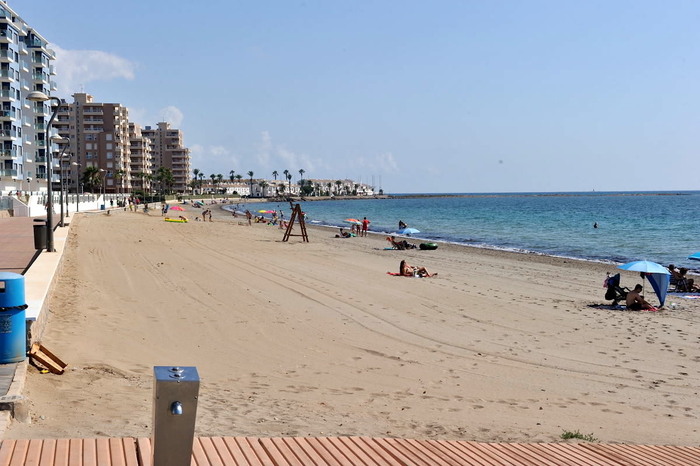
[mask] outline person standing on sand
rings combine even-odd
[[[364,216],[362,223],[362,232],[361,236],[366,237],[368,229],[368,227],[371,222],[365,217]]]
[[[251,223],[252,215],[249,210],[246,210],[245,213],[246,217],[248,221],[249,226],[252,226],[252,221]]]

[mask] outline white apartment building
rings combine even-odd
[[[45,129],[52,112],[50,105],[45,102],[32,102],[26,99],[28,92],[40,91],[47,95],[56,90],[56,84],[51,79],[55,72],[51,62],[56,59],[55,52],[47,47],[48,42],[36,31],[30,28],[14,10],[4,3],[0,4],[0,191],[12,190],[31,191],[47,190],[47,151],[51,146],[50,141],[45,141]]]

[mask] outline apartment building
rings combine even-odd
[[[131,176],[131,186],[132,190],[138,190],[146,192],[150,191],[152,187],[152,183],[150,178],[153,174],[152,165],[152,157],[151,140],[143,135],[140,125],[129,122],[130,156],[131,164],[130,168]]]
[[[93,96],[85,93],[77,93],[73,97],[74,103],[63,102],[60,106],[54,125],[59,136],[68,139],[70,145],[61,161],[66,185],[69,191],[82,190],[80,181],[85,170],[90,167],[98,168],[103,178],[103,188],[105,193],[122,193],[131,191],[133,179],[131,168],[130,149],[130,137],[128,115],[128,108],[118,103],[95,103]],[[62,150],[61,144],[58,150]]]
[[[164,122],[160,122],[155,129],[150,126],[146,126],[142,130],[142,135],[150,139],[153,165],[152,170],[156,172],[162,167],[172,170],[173,176],[175,181],[172,189],[177,192],[183,193],[189,190],[188,184],[190,180],[190,173],[191,169],[190,160],[190,149],[184,147],[182,131],[171,128],[170,123]]]
[[[45,102],[31,102],[25,98],[29,92],[40,91],[48,96],[56,89],[56,85],[50,78],[56,73],[51,63],[55,58],[55,52],[47,47],[48,42],[36,31],[30,28],[24,20],[4,2],[0,4],[0,191],[11,190],[32,191],[45,190],[47,185],[47,150],[52,147],[49,141],[45,141],[45,129],[52,112],[50,105]]]

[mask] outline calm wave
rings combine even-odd
[[[343,219],[367,217],[371,222],[371,231],[391,233],[396,231],[399,219],[421,231],[413,238],[446,241],[473,246],[505,249],[592,260],[622,262],[641,259],[692,267],[696,265],[686,257],[700,250],[700,241],[697,237],[700,227],[700,191],[678,193],[591,193],[474,195],[465,197],[402,197],[391,199],[346,200],[301,202],[310,223],[332,226],[348,226]],[[289,219],[290,209],[288,203],[257,203],[248,205],[251,211],[283,209]],[[592,228],[597,221],[599,228]]]

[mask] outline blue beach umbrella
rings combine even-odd
[[[407,228],[402,229],[397,231],[396,233],[402,235],[409,235],[417,233],[420,233],[420,231],[414,228],[407,227]]]
[[[688,259],[693,260],[695,260],[700,261],[700,252],[696,252],[688,257]]]
[[[631,271],[642,272],[649,281],[659,300],[661,306],[665,305],[664,304],[670,281],[670,273],[668,269],[660,264],[648,261],[635,261],[618,266],[619,269]]]

